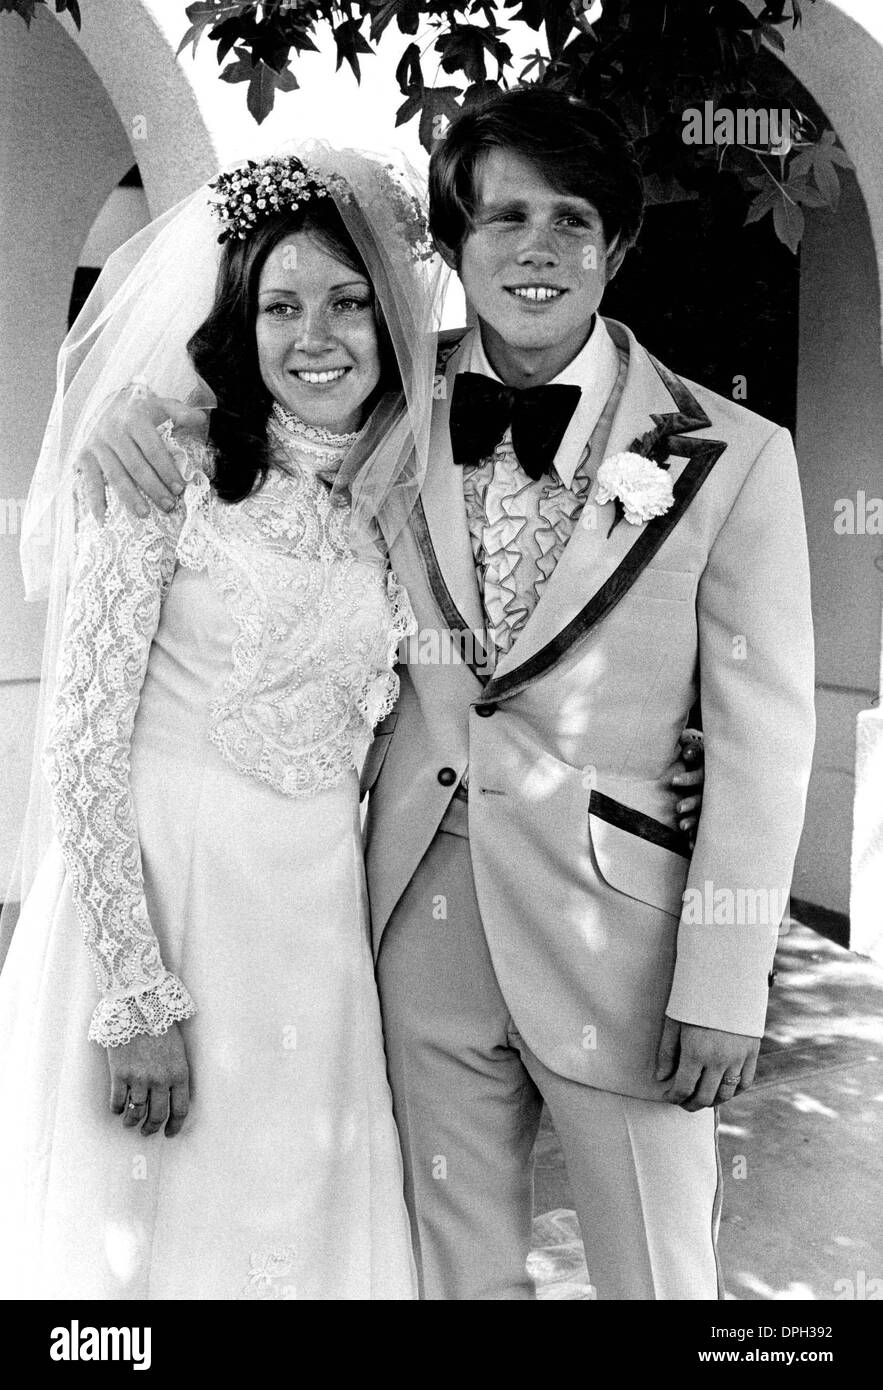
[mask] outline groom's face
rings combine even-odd
[[[529,362],[545,380],[563,369],[585,344],[591,320],[601,300],[607,279],[609,252],[600,215],[589,200],[554,189],[529,161],[509,151],[494,149],[485,155],[476,173],[476,207],[474,224],[461,249],[459,271],[467,297],[481,319],[483,339],[496,369],[506,378],[507,358],[513,353],[521,363]]]

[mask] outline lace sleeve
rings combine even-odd
[[[418,626],[407,591],[391,569],[386,576],[386,594],[388,613],[386,664],[369,679],[359,703],[360,710],[365,726],[366,745],[357,747],[357,759],[363,757],[374,730],[393,710],[399,695],[399,678],[395,670],[400,644],[407,637],[417,632]]]
[[[43,764],[51,787],[54,823],[69,875],[74,900],[102,995],[91,1021],[88,1038],[106,1046],[120,1045],[140,1033],[158,1035],[194,1012],[194,1004],[182,982],[165,968],[145,903],[141,857],[129,778],[131,737],[152,641],[175,567],[175,547],[183,509],[181,501],[169,516],[153,506],[147,519],[130,516],[114,496],[101,525],[79,505],[77,563],[66,611],[53,716]]]

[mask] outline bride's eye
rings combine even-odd
[[[289,318],[294,313],[298,312],[297,307],[287,302],[280,301],[267,304],[261,307],[261,313],[268,316],[279,319]]]
[[[334,307],[344,313],[354,313],[362,310],[369,309],[372,307],[371,300],[349,296],[336,300]]]

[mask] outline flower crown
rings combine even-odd
[[[223,227],[218,242],[247,237],[263,218],[285,210],[296,210],[307,201],[332,196],[338,202],[352,202],[356,194],[342,175],[320,173],[292,155],[270,157],[260,162],[250,161],[236,170],[219,174],[209,185],[214,195],[210,200],[211,210]],[[402,185],[392,164],[374,165],[378,176],[376,189],[372,191],[371,202],[378,201],[386,216],[391,218],[399,235],[405,240],[414,260],[431,259],[434,251],[426,217],[418,199]]]

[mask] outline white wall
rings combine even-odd
[[[146,195],[143,188],[127,186],[113,189],[92,226],[80,254],[79,265],[84,267],[99,268],[105,264],[109,256],[140,230],[151,220]]]
[[[66,331],[70,292],[83,242],[99,208],[133,160],[125,133],[101,84],[60,25],[47,22],[28,31],[22,23],[5,20],[0,51],[0,286],[0,492],[0,753],[4,791],[0,800],[0,899],[5,891],[24,801],[42,639],[43,607],[24,604],[18,558],[18,525],[54,389],[56,351]]]
[[[0,773],[0,900],[6,890],[24,807],[44,616],[41,605],[24,604],[18,557],[18,525],[54,391],[56,353],[67,329],[67,313],[74,275],[95,220],[124,173],[137,161],[152,216],[170,206],[213,172],[218,159],[185,74],[149,13],[134,0],[124,6],[112,0],[90,0],[81,36],[75,36],[69,20],[40,7],[29,30],[15,17],[4,17],[0,50]]]
[[[809,538],[816,638],[818,735],[806,824],[795,873],[794,895],[841,912],[848,912],[856,716],[869,705],[878,685],[883,575],[873,562],[883,553],[883,536],[836,534],[835,502],[864,492],[883,497],[883,368],[880,361],[879,294],[876,263],[864,203],[853,177],[844,179],[843,198],[836,214],[811,215],[802,247],[799,348],[797,444]]]
[[[853,188],[836,218],[810,218],[803,247],[798,420],[798,453],[804,478],[812,561],[817,628],[819,733],[805,831],[796,869],[794,893],[840,911],[849,911],[848,879],[853,820],[856,717],[879,693],[882,668],[880,573],[872,565],[881,548],[880,537],[834,537],[833,502],[864,489],[869,496],[883,496],[883,394],[880,377],[883,259],[883,10],[879,0],[820,0],[804,9],[804,25],[786,34],[785,63],[817,100],[853,162],[866,213],[863,217]],[[880,936],[872,884],[883,882],[883,794],[873,786],[861,788],[862,822],[852,849],[861,848],[865,885],[853,899],[852,939],[861,950]],[[873,734],[883,756],[883,720],[875,720]],[[859,921],[855,913],[860,902],[873,919]],[[865,756],[863,776],[881,760]]]

